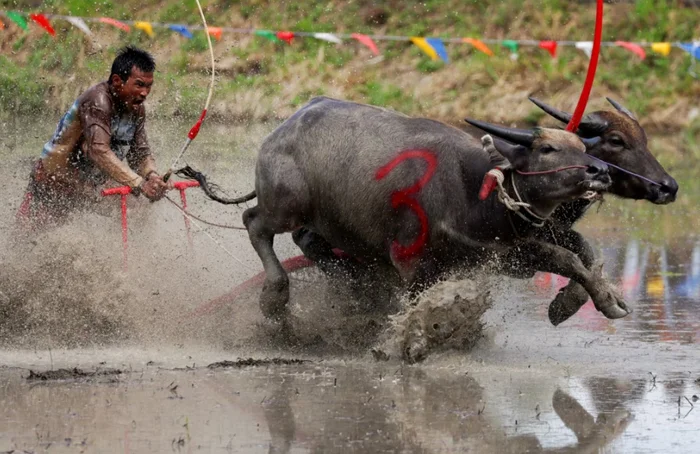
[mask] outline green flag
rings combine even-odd
[[[16,12],[7,12],[6,14],[8,18],[14,22],[20,27],[24,30],[28,29],[27,23],[24,17],[20,14]]]

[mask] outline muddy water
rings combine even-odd
[[[528,282],[498,278],[489,281],[495,303],[484,315],[485,335],[470,352],[438,351],[417,366],[406,366],[393,357],[379,362],[367,351],[373,340],[363,318],[352,317],[336,308],[340,301],[309,271],[294,273],[293,286],[309,298],[294,302],[307,321],[304,330],[320,332],[320,342],[290,345],[277,341],[258,315],[254,288],[236,298],[215,299],[261,271],[259,263],[242,232],[206,229],[213,239],[193,228],[193,248],[189,248],[181,214],[168,204],[130,200],[128,270],[123,271],[117,200],[105,200],[101,212],[82,214],[63,227],[39,239],[28,251],[2,237],[3,304],[20,293],[28,302],[10,326],[0,325],[4,349],[0,351],[0,452],[13,450],[35,452],[351,452],[693,452],[700,441],[700,414],[693,396],[700,396],[700,314],[700,237],[698,233],[698,194],[684,193],[676,205],[661,207],[611,201],[579,227],[594,243],[609,278],[618,284],[635,312],[624,320],[607,321],[588,304],[571,320],[554,329],[547,321],[546,307],[565,280],[543,272]],[[214,125],[193,144],[188,161],[208,173],[232,195],[251,189],[255,148],[272,125],[230,128]],[[0,210],[1,231],[6,232],[26,181],[29,158],[36,153],[56,125],[39,123],[30,132],[16,122],[0,140],[0,154],[6,164],[0,172],[5,192]],[[148,131],[162,167],[166,167],[190,125],[158,122]],[[239,224],[241,210],[214,205],[192,190],[187,196],[192,211],[218,222]],[[78,367],[87,372],[119,368],[121,374],[48,381],[27,380],[31,371]],[[247,357],[305,359],[304,364],[209,368],[210,363]],[[92,332],[84,324],[98,319],[116,322],[109,332]],[[281,257],[297,255],[288,237],[275,243]],[[620,223],[622,209],[631,223]]]

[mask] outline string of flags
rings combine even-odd
[[[543,49],[555,59],[559,46],[572,46],[590,56],[594,44],[590,41],[516,40],[504,39],[448,38],[410,36],[370,35],[355,33],[348,34],[321,32],[273,31],[269,30],[210,26],[207,31],[216,40],[221,40],[224,33],[251,34],[276,42],[292,43],[294,39],[310,37],[338,45],[343,44],[345,40],[355,40],[368,48],[376,56],[380,55],[380,51],[375,41],[410,41],[433,60],[440,60],[446,63],[450,60],[444,43],[464,43],[489,56],[493,56],[494,52],[489,45],[500,45],[510,52],[511,58],[516,59],[521,46],[533,46]],[[87,23],[106,24],[128,33],[135,29],[146,34],[150,39],[155,36],[154,29],[165,29],[179,34],[188,40],[194,38],[193,31],[204,31],[204,26],[127,20],[122,21],[106,17],[82,17],[33,13],[29,14],[12,11],[0,11],[0,15],[5,17],[23,30],[28,30],[29,23],[34,23],[51,35],[56,37],[56,32],[51,24],[50,20],[65,20],[89,36],[93,34]],[[652,53],[668,56],[674,47],[681,49],[700,61],[700,39],[689,42],[651,42],[605,41],[600,46],[624,48],[642,60],[646,58],[648,48]],[[4,29],[5,25],[0,17],[0,30]]]

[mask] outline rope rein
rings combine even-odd
[[[166,195],[165,198],[171,203],[177,207],[182,213],[190,218],[198,221],[204,224],[211,226],[225,229],[240,230],[248,230],[244,227],[240,226],[220,224],[208,221],[194,215],[180,206]]]

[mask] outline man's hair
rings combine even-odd
[[[155,61],[150,53],[132,46],[127,46],[119,50],[111,68],[111,72],[109,78],[110,82],[114,74],[118,75],[125,83],[131,73],[133,66],[144,72],[149,73],[155,71]]]

